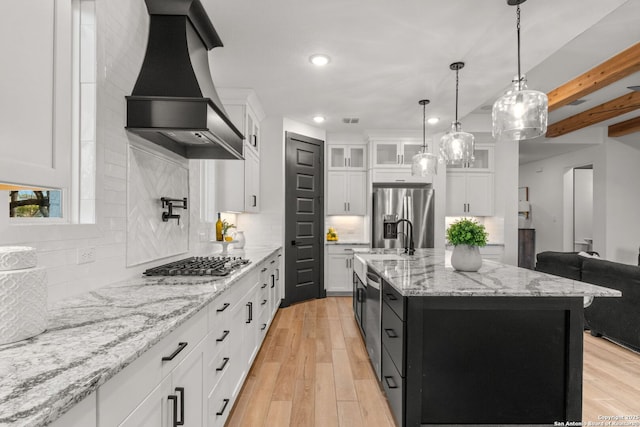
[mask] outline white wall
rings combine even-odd
[[[609,260],[633,264],[637,263],[638,246],[640,245],[640,224],[637,219],[640,208],[640,194],[637,189],[637,184],[640,180],[640,150],[636,149],[610,138],[601,138],[602,143],[585,149],[526,164],[520,166],[519,185],[529,187],[533,226],[536,230],[536,252],[572,250],[573,243],[564,241],[568,236],[572,236],[572,225],[563,218],[572,218],[572,213],[567,214],[566,210],[572,208],[572,203],[565,202],[567,197],[572,197],[573,183],[565,186],[565,176],[572,168],[593,164],[593,249]],[[596,129],[593,134],[601,132]]]

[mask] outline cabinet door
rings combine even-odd
[[[342,145],[329,145],[329,155],[328,168],[341,170],[347,168],[347,159],[348,155],[347,151],[347,147]]]
[[[463,216],[467,214],[466,209],[466,205],[467,201],[466,196],[466,173],[462,172],[448,172],[446,177],[447,181],[446,198],[446,216]]]
[[[347,213],[351,215],[366,215],[367,206],[366,181],[366,172],[349,172],[347,179],[347,189],[348,193],[347,202]]]
[[[259,212],[260,186],[260,166],[259,157],[254,153],[248,150],[245,156],[245,203],[244,212]]]
[[[172,372],[172,387],[171,394],[177,397],[180,415],[185,417],[182,420],[179,415],[178,419],[184,422],[184,427],[202,427],[204,424],[203,420],[204,412],[204,395],[203,397],[205,366],[203,348],[205,348],[201,342]],[[171,399],[168,403],[172,403]]]
[[[352,170],[356,169],[361,170],[366,170],[366,146],[348,146],[349,152],[347,161],[348,167]]]
[[[330,171],[327,175],[327,215],[340,215],[346,213],[347,193],[347,172],[342,172]]]
[[[348,270],[349,269],[348,264],[350,256],[346,254],[329,254],[327,257],[327,265],[325,279],[325,291],[349,291],[351,288],[351,283],[347,280]]]
[[[412,159],[414,155],[419,153],[422,148],[422,143],[404,142],[402,145],[401,158],[401,162],[402,166],[410,168],[412,163]]]
[[[493,173],[479,173],[473,172],[471,173],[467,173],[467,186],[466,190],[467,210],[467,215],[480,216],[493,216]]]
[[[164,379],[136,408],[123,422],[118,425],[121,427],[172,427],[173,406],[172,401],[167,398],[172,394],[171,381],[171,376]]]
[[[374,167],[397,167],[400,162],[399,143],[394,143],[374,142]]]

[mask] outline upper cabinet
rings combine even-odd
[[[245,89],[231,89],[219,88],[218,92],[221,100],[230,118],[236,127],[242,131],[245,137],[243,150],[244,160],[213,160],[215,170],[214,179],[206,185],[212,185],[215,189],[214,195],[215,201],[213,205],[215,211],[230,212],[242,212],[257,213],[260,209],[260,149],[261,145],[260,130],[260,123],[265,115],[254,91]]]
[[[411,169],[412,156],[419,153],[422,147],[422,143],[417,141],[372,141],[373,168],[396,168]]]
[[[455,163],[447,166],[447,170],[454,170],[458,171],[465,170],[470,170],[482,172],[494,171],[493,158],[494,160],[494,146],[489,144],[476,144],[474,152],[474,162],[470,163]]]
[[[367,149],[366,145],[344,145],[328,144],[328,170],[366,170],[367,166],[367,162],[366,158],[367,154]]]

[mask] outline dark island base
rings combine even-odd
[[[466,425],[553,425],[557,422],[579,422],[582,416],[583,298],[523,297],[408,297],[406,301],[406,359],[403,402],[404,422],[405,426]]]

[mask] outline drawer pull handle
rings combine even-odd
[[[218,342],[223,342],[229,334],[231,332],[228,330],[224,330],[222,336],[219,338],[215,340]]]
[[[390,293],[385,293],[385,294],[389,300],[394,301],[398,300],[397,299],[397,298],[394,294]]]
[[[218,312],[222,312],[226,310],[230,305],[230,303],[224,303],[222,307],[222,308],[217,309],[216,311]]]
[[[266,267],[262,269],[261,268],[261,273],[265,272],[266,270],[267,272],[267,268]]]
[[[179,342],[178,347],[171,355],[162,357],[162,361],[170,361],[174,359],[188,344],[187,342]]]
[[[218,416],[222,416],[224,413],[227,407],[230,400],[228,399],[223,399],[223,405],[220,411],[215,414]]]
[[[394,389],[398,388],[398,387],[394,380],[392,376],[384,376],[385,382],[386,382],[389,389]]]
[[[221,366],[217,368],[216,369],[217,372],[224,370],[224,369],[228,363],[230,359],[226,357],[224,359],[223,357],[223,362]]]
[[[262,325],[261,330],[265,330],[267,325],[266,323]]]
[[[275,262],[275,260],[271,260],[270,264],[274,264]]]
[[[389,338],[398,338],[398,336],[393,329],[385,329],[384,328],[385,332]]]
[[[267,287],[267,283],[263,283],[263,286],[262,284],[261,289],[263,289]]]
[[[264,305],[268,302],[266,301],[268,300],[264,299],[261,304],[262,305]]]

